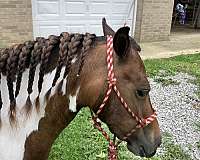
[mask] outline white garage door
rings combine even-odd
[[[127,22],[127,25],[131,26],[134,30],[134,22],[135,18],[136,8],[135,0],[32,0],[33,24],[34,33],[34,37],[42,36],[46,37],[51,34],[59,35],[62,31],[85,33],[85,32],[94,33],[98,35],[102,35],[103,34],[101,26],[101,21],[102,17],[106,17],[107,21],[115,30],[123,25],[126,18]]]

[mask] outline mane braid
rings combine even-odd
[[[1,89],[0,92],[0,111],[1,111],[3,103],[2,100],[1,93]],[[1,72],[0,74],[0,86],[1,84]]]
[[[14,94],[13,83],[15,80],[15,76],[17,69],[17,64],[19,56],[19,53],[17,49],[19,47],[16,45],[12,47],[9,51],[10,51],[9,54],[9,58],[7,60],[7,67],[6,65],[7,71],[7,84],[9,93],[10,105],[10,119],[11,125],[15,122],[16,118],[16,102]]]
[[[20,46],[19,50],[20,50],[18,65],[18,69],[17,80],[16,84],[15,97],[17,97],[19,93],[21,84],[22,76],[23,73],[26,68],[28,57],[30,57],[30,50],[31,50],[33,46],[33,42],[32,41],[28,41],[26,42]]]
[[[81,52],[80,63],[78,72],[77,76],[79,76],[82,70],[82,68],[84,64],[84,60],[88,50],[90,49],[92,44],[95,39],[96,35],[92,34],[86,33],[84,37],[83,44]]]
[[[60,73],[62,68],[65,63],[66,59],[68,55],[69,48],[68,47],[69,44],[71,39],[71,35],[69,33],[65,32],[60,35],[62,36],[60,42],[61,42],[59,46],[60,50],[59,51],[59,56],[58,65],[56,71],[56,72],[52,85],[52,87],[54,87],[57,81],[60,76]]]
[[[2,104],[1,91],[1,87],[0,90],[0,112],[2,108]],[[1,67],[0,69],[0,87],[1,85]],[[0,54],[3,54],[1,53],[3,49],[0,48]],[[0,120],[1,122],[1,117]]]
[[[32,104],[32,103],[30,99],[30,94],[31,94],[33,90],[32,89],[35,73],[36,67],[40,60],[40,57],[42,52],[42,48],[44,44],[45,40],[44,38],[36,38],[36,42],[35,43],[32,52],[31,50],[31,55],[29,68],[29,72],[28,87],[27,89],[28,95],[25,106],[25,108],[27,115],[28,116],[31,110]]]
[[[51,53],[51,52],[55,45],[59,43],[59,37],[55,36],[51,35],[53,36],[49,36],[49,37],[46,41],[46,43],[42,50],[41,58],[41,62],[39,75],[38,86],[38,92],[39,92],[37,97],[36,100],[36,106],[39,106],[39,96],[41,92],[42,88],[44,74],[46,69],[47,64],[48,66],[49,57]]]
[[[36,39],[36,44],[35,42],[34,48],[31,53],[31,59],[29,69],[30,69],[29,72],[28,89],[27,87],[28,94],[30,94],[34,91],[32,89],[34,78],[37,65],[39,64],[42,52],[42,49],[45,42],[45,39],[41,37],[40,39],[40,37]]]
[[[56,72],[54,77],[53,82],[51,87],[47,92],[45,96],[47,100],[49,98],[52,88],[55,86],[57,81],[60,76],[61,70],[63,66],[67,56],[68,52],[68,43],[70,42],[71,36],[68,32],[64,32],[62,33],[61,33],[60,37],[59,52],[59,58],[57,64]]]
[[[81,44],[83,40],[83,35],[81,34],[76,34],[72,37],[71,41],[68,46],[69,50],[69,52],[67,56],[67,60],[65,70],[63,77],[63,79],[66,78],[66,77],[68,74],[70,70],[73,58],[75,58],[79,56],[74,53],[78,53],[78,46],[81,45]]]
[[[9,56],[9,49],[7,48],[3,49],[0,51],[0,73],[3,73],[1,74],[6,75],[7,69],[6,71],[7,60]]]
[[[1,111],[3,104],[1,94],[1,88],[0,91],[0,129],[2,124],[1,117]],[[0,86],[1,84],[1,72],[0,74]]]
[[[4,75],[6,74],[6,69],[7,59],[9,56],[9,54],[8,49],[0,49],[0,86],[1,84],[1,74],[5,74]],[[1,110],[3,106],[3,103],[1,95],[1,88],[0,90],[0,114],[1,112]],[[0,115],[0,129],[1,127],[1,114]]]

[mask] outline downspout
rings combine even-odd
[[[134,3],[134,8],[132,22],[132,26],[131,31],[133,38],[135,35],[136,26],[136,22],[137,8],[137,0],[135,0]]]

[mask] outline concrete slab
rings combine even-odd
[[[148,43],[141,43],[142,52],[140,54],[143,59],[154,58],[166,58],[178,55],[185,54],[189,54],[200,53],[200,30],[188,29],[185,30],[177,31],[171,33],[169,41],[154,42]]]

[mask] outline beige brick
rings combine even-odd
[[[27,40],[31,40],[33,38],[32,19],[31,5],[31,1],[27,0],[3,0],[5,1],[0,1],[0,47],[3,47],[11,45],[15,43],[21,43]]]
[[[171,27],[172,12],[174,0],[138,0],[136,24],[135,36],[136,40],[141,41],[153,41],[168,40],[169,38]]]

